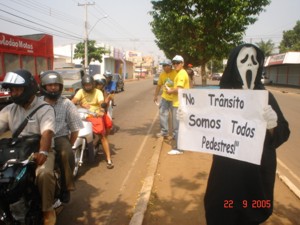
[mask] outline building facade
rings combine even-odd
[[[274,55],[268,57],[265,63],[265,76],[269,78],[271,82],[275,84],[288,85],[296,86],[300,87],[300,52],[288,52],[286,53]]]

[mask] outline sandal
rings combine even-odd
[[[112,161],[108,161],[110,162],[107,162],[107,169],[113,169],[114,167],[114,165]]]

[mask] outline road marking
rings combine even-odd
[[[281,174],[281,172],[277,169],[276,173],[277,173],[278,176],[289,189],[300,199],[300,191],[295,184],[291,181],[285,176]],[[298,176],[294,173],[279,159],[277,159],[278,164],[279,164],[291,174],[293,178],[300,182],[300,180]]]
[[[160,137],[155,148],[148,170],[144,183],[141,190],[139,194],[139,196],[135,209],[134,213],[130,221],[129,225],[142,225],[144,217],[145,212],[146,212],[151,193],[154,181],[155,173],[156,172],[160,154],[162,146],[163,138],[164,137]]]
[[[294,178],[299,182],[300,182],[300,178],[291,170],[279,159],[277,159],[277,162],[285,169],[291,174],[293,178]]]
[[[148,141],[149,136],[158,116],[158,112],[157,112],[152,123],[147,132],[147,136],[146,134],[145,137],[135,157],[131,165],[131,167],[127,174],[127,175],[123,181],[121,186],[120,191],[121,192],[123,191],[126,185],[125,184],[129,178],[137,161],[141,154],[145,146],[147,139]]]
[[[116,203],[120,202],[120,199],[125,188],[128,180],[132,173],[136,163],[138,160],[143,150],[148,139],[150,135],[154,125],[158,117],[159,113],[160,112],[157,112],[149,128],[137,153],[133,161],[132,160],[131,166],[126,176],[123,181],[119,190],[119,194],[115,202]],[[109,213],[110,216],[107,217],[107,220],[103,223],[106,224],[111,224],[111,219],[112,221],[113,216]],[[113,206],[110,211],[111,212],[113,212],[115,207],[118,205],[116,204],[114,204],[114,208]]]

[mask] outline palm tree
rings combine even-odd
[[[256,44],[264,53],[266,57],[271,55],[275,48],[275,45],[272,40],[267,40],[269,41],[265,42],[262,40],[261,41],[256,43]]]

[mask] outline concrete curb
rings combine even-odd
[[[278,171],[276,173],[278,177],[289,189],[299,200],[300,198],[300,190],[295,186],[293,182],[290,181],[287,177],[283,175]]]
[[[155,173],[156,171],[163,142],[163,137],[159,137],[157,144],[155,149],[150,163],[148,169],[147,175],[145,178],[144,183],[140,192],[135,209],[134,213],[130,221],[129,225],[142,225],[144,217],[145,212],[146,212],[151,193],[153,185]]]

